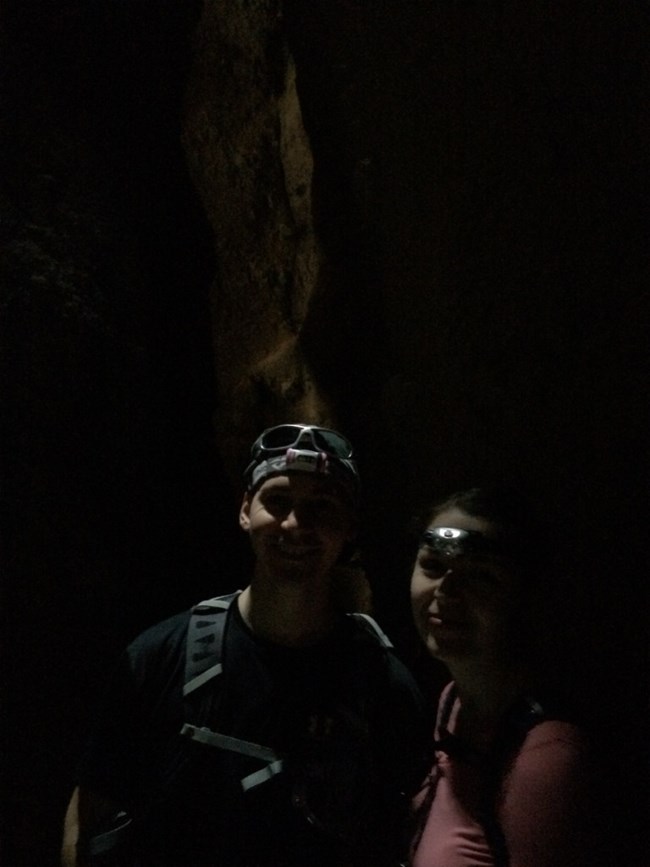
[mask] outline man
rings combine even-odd
[[[111,864],[145,867],[343,867],[397,865],[409,795],[421,778],[425,733],[419,693],[411,676],[389,650],[385,638],[371,619],[344,613],[335,602],[334,577],[356,535],[359,481],[350,443],[336,431],[299,423],[266,429],[253,445],[238,522],[250,539],[256,562],[249,585],[231,599],[210,600],[145,632],[128,648],[109,691],[66,816],[63,855],[64,867]]]

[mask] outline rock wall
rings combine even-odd
[[[411,510],[459,486],[493,481],[527,487],[547,512],[562,515],[588,550],[625,543],[629,571],[636,572],[647,489],[648,261],[646,247],[649,168],[646,151],[649,68],[643,45],[649,26],[644,8],[634,3],[623,18],[611,4],[578,10],[557,4],[485,4],[469,10],[460,4],[339,2],[327,3],[208,3],[199,22],[185,116],[184,145],[214,233],[218,267],[212,292],[218,392],[218,443],[229,467],[242,466],[241,450],[261,425],[286,418],[333,419],[357,441],[366,490],[367,556],[381,611],[403,618],[405,560],[400,541]],[[636,608],[645,591],[634,579],[621,593],[603,648],[617,641],[625,611]],[[607,571],[590,561],[591,596],[584,620],[595,620],[607,604]],[[295,130],[292,148],[283,147],[289,125]]]
[[[646,49],[650,26],[645,5],[534,3],[478,4],[336,0],[326,4],[273,0],[131,0],[122,4],[4,0],[0,14],[4,116],[2,132],[3,504],[3,675],[10,750],[4,750],[3,864],[55,864],[60,817],[93,698],[118,647],[143,625],[241,578],[246,561],[233,517],[248,444],[265,424],[300,418],[341,426],[357,445],[365,492],[364,554],[379,616],[407,655],[413,653],[405,600],[411,547],[404,531],[413,510],[456,487],[484,481],[525,482],[542,505],[574,531],[583,582],[550,602],[574,613],[576,692],[607,723],[627,715],[632,736],[648,711],[642,683],[647,676],[645,528],[648,484],[648,154],[650,73]]]
[[[399,484],[406,498],[429,496],[476,477],[530,477],[555,498],[559,491],[581,492],[586,479],[601,489],[623,477],[627,489],[643,455],[647,317],[645,236],[648,169],[645,153],[647,70],[643,41],[647,22],[640,6],[622,20],[606,5],[579,13],[552,4],[543,11],[532,4],[474,9],[414,2],[398,12],[391,3],[213,3],[207,4],[200,22],[188,94],[183,143],[214,232],[217,258],[213,303],[221,437],[246,440],[261,422],[302,414],[337,418],[358,435],[370,466],[392,465],[368,477],[373,493]]]

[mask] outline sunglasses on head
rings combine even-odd
[[[343,436],[337,432],[330,429],[310,425],[292,424],[286,424],[267,429],[261,434],[252,447],[252,456],[254,460],[262,456],[283,453],[288,449],[304,447],[341,459],[351,459],[353,450],[351,443]]]

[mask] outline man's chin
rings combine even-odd
[[[314,552],[310,553],[297,553],[277,552],[273,560],[274,564],[274,569],[278,572],[292,578],[293,580],[308,579],[313,575],[315,571],[320,571],[320,563],[318,555]]]

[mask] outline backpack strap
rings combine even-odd
[[[499,793],[510,764],[516,757],[529,731],[537,724],[549,718],[543,707],[535,700],[525,697],[510,710],[504,719],[501,728],[486,760],[486,777],[480,801],[479,818],[496,867],[508,867],[510,860],[506,840],[497,815],[497,804]],[[456,685],[452,683],[442,701],[437,720],[438,739],[434,741],[434,748],[461,760],[469,756],[476,760],[476,753],[447,729],[457,694]],[[438,778],[436,765],[423,786],[427,788],[426,794],[415,816],[416,824],[412,847],[414,853],[419,844],[434,797]]]
[[[186,723],[181,730],[181,735],[202,744],[220,749],[238,753],[261,761],[265,763],[265,767],[244,777],[240,781],[241,787],[244,792],[265,782],[283,770],[284,762],[271,748],[225,735],[205,727],[198,727]]]
[[[191,701],[186,702],[188,715],[194,718],[192,723],[186,721],[181,730],[181,735],[200,744],[245,755],[265,762],[264,768],[241,779],[242,790],[246,791],[263,783],[283,770],[283,761],[271,748],[241,740],[212,730],[204,725],[209,717],[214,691],[196,692],[223,673],[223,649],[225,632],[229,609],[239,594],[238,592],[206,600],[193,607],[188,625],[183,696]],[[383,649],[392,648],[392,644],[375,620],[367,615],[357,612],[349,615],[362,627],[361,633],[368,636]]]
[[[187,632],[185,670],[183,686],[183,697],[187,698],[206,683],[219,675],[222,670],[223,641],[228,610],[240,591],[203,601],[192,608]],[[90,863],[104,863],[104,858],[110,858],[112,864],[115,857],[121,863],[121,857],[130,859],[130,848],[136,835],[154,811],[154,806],[164,802],[166,794],[183,774],[185,761],[178,755],[164,773],[165,783],[157,801],[150,804],[134,818],[123,811],[115,814],[108,825],[98,833],[80,842],[81,849],[88,858]],[[192,703],[186,702],[186,712],[193,716],[208,714],[210,703],[210,694],[194,698]]]
[[[366,632],[371,634],[385,648],[392,648],[393,644],[374,619],[368,615],[360,612],[352,612],[347,615],[352,618],[365,629]]]
[[[497,814],[499,794],[511,764],[516,758],[530,730],[549,717],[542,705],[530,697],[524,697],[508,711],[492,748],[488,761],[486,779],[481,801],[480,816],[487,840],[493,855],[495,867],[509,867],[510,857],[506,840]]]
[[[456,685],[452,682],[448,689],[438,715],[437,725],[439,732],[447,732],[454,704],[458,696]]]
[[[222,673],[223,643],[228,610],[241,591],[203,601],[193,607],[188,625],[183,693],[185,698],[208,682]]]
[[[223,673],[223,653],[225,632],[229,610],[241,591],[233,593],[200,602],[192,608],[187,633],[185,668],[183,695],[186,700],[186,712],[195,722],[204,723],[208,720],[214,697],[214,688],[206,692],[200,689]],[[257,759],[266,764],[262,769],[242,778],[240,784],[244,792],[261,784],[282,771],[284,761],[270,748],[216,732],[206,726],[185,722],[180,733],[183,737],[209,747],[224,750]]]

